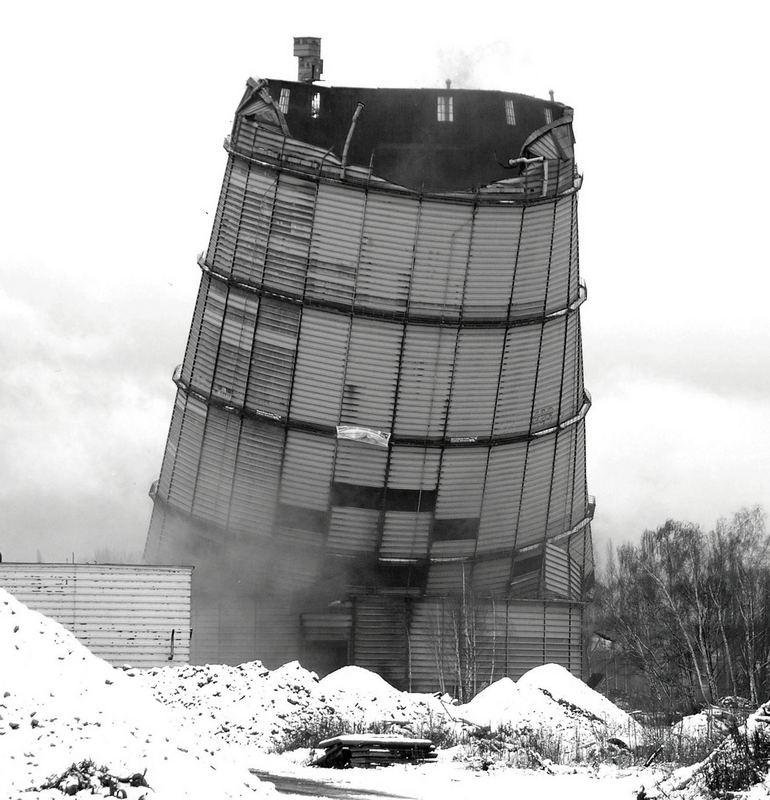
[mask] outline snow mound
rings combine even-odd
[[[752,713],[738,730],[736,736],[731,735],[724,738],[702,762],[677,770],[659,785],[661,796],[685,800],[714,796],[714,785],[709,786],[711,776],[718,776],[722,785],[718,790],[721,796],[740,796],[752,800],[770,797],[770,774],[764,754],[770,746],[770,700]],[[728,776],[737,782],[733,787],[726,787],[723,782]],[[693,720],[684,726],[695,728],[700,724],[700,720]],[[691,717],[701,717],[700,713]]]
[[[72,763],[91,759],[119,776],[145,771],[152,791],[144,790],[149,798],[197,798],[203,795],[230,799],[272,794],[272,789],[251,777],[246,766],[224,756],[214,758],[179,716],[159,705],[150,694],[129,677],[92,654],[58,623],[26,607],[0,588],[0,765],[0,797],[17,797],[28,788],[41,785],[51,775],[65,771]],[[57,790],[46,790],[38,796],[62,796]]]
[[[379,675],[364,668],[356,666],[345,666],[331,673],[319,681],[319,688],[326,693],[346,692],[365,696],[370,694],[372,698],[391,697],[401,693]]]
[[[219,749],[228,744],[256,746],[266,749],[274,748],[294,730],[311,725],[313,718],[320,712],[319,703],[312,697],[318,683],[317,674],[302,668],[296,660],[271,671],[258,660],[236,666],[222,665],[184,665],[145,670],[134,669],[127,672],[141,685],[151,692],[160,703],[183,712],[194,721],[197,731],[209,737],[210,747]]]
[[[720,709],[707,709],[696,714],[686,716],[678,722],[672,725],[672,732],[675,736],[700,741],[710,738],[720,738],[727,734],[730,724],[734,717]]]
[[[629,744],[634,744],[641,739],[642,728],[630,716],[560,666],[548,664],[529,671],[515,683],[509,678],[502,678],[480,692],[467,704],[456,708],[457,717],[481,728],[488,728],[494,732],[502,729],[520,737],[528,737],[563,758],[572,758],[591,749],[600,749],[609,738],[618,738]]]
[[[536,688],[518,685],[509,678],[505,677],[492,684],[474,697],[467,705],[457,707],[456,712],[458,717],[480,727],[487,727],[494,731],[503,728],[518,732],[533,730],[542,731],[557,731],[571,726],[572,718],[563,707],[554,700]]]
[[[483,716],[487,715],[491,717],[498,713],[501,708],[508,707],[518,698],[517,684],[509,677],[503,677],[485,688],[475,696],[465,708],[470,708],[476,715]]]
[[[320,681],[314,697],[333,711],[350,728],[366,728],[373,725],[386,725],[401,726],[406,733],[423,736],[431,725],[454,725],[442,702],[432,695],[405,692],[395,688],[378,674],[357,666],[346,666],[335,671]]]
[[[219,749],[232,745],[242,745],[267,751],[296,746],[298,740],[306,739],[309,746],[336,733],[349,733],[383,725],[413,735],[425,735],[433,725],[456,726],[443,703],[432,695],[414,694],[397,690],[380,676],[361,667],[349,666],[340,669],[319,681],[315,673],[302,668],[296,660],[271,671],[257,661],[235,667],[222,665],[174,666],[150,670],[130,670],[128,674],[154,694],[160,702],[188,715],[199,732],[207,732],[212,748]]]
[[[618,736],[626,741],[630,738],[634,742],[641,737],[641,727],[630,715],[618,707],[607,698],[592,689],[581,680],[573,675],[564,667],[552,663],[536,667],[521,676],[516,685],[520,688],[534,688],[546,694],[565,707],[575,709],[588,717],[593,717],[607,725],[611,735]]]

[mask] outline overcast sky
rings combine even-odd
[[[501,89],[557,99],[574,107],[578,163],[585,176],[580,202],[581,269],[590,294],[582,309],[587,386],[595,401],[587,421],[589,490],[598,497],[594,532],[599,552],[608,540],[628,540],[672,517],[711,526],[717,518],[754,502],[770,508],[770,283],[767,250],[768,123],[766,33],[761,3],[589,3],[475,2],[471,4],[292,2],[66,2],[4,3],[0,21],[0,546],[4,560],[91,558],[97,548],[140,553],[152,508],[146,490],[159,471],[173,402],[172,368],[181,362],[200,273],[194,258],[206,247],[226,160],[222,145],[248,76],[296,78],[293,36],[321,36],[327,85],[438,87],[449,77],[457,88]]]

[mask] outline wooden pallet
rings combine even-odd
[[[363,767],[368,768],[399,763],[422,763],[434,760],[437,755],[433,744],[428,739],[418,739],[381,734],[346,735],[332,737],[319,743],[318,747],[325,749],[325,753],[312,763],[316,766],[334,768]]]

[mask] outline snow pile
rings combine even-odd
[[[509,678],[502,678],[476,695],[471,702],[456,709],[457,716],[478,726],[496,731],[502,728],[521,736],[529,735],[564,757],[570,758],[589,748],[595,749],[602,746],[610,738],[620,739],[627,744],[634,744],[641,738],[641,727],[627,714],[560,666],[548,664],[529,671],[515,683]]]
[[[452,724],[452,718],[447,712],[445,704],[433,695],[399,691],[377,674],[356,666],[346,666],[332,673],[321,680],[315,693],[316,698],[332,707],[341,718],[350,720],[361,726],[399,724],[415,733],[429,725]]]
[[[321,738],[353,730],[364,730],[373,725],[395,725],[416,733],[424,731],[427,724],[453,724],[442,703],[432,695],[412,694],[397,690],[377,674],[356,666],[343,667],[319,681],[316,674],[303,668],[295,661],[271,671],[258,660],[234,667],[225,665],[173,666],[148,670],[131,669],[126,673],[154,694],[157,700],[190,716],[200,734],[206,732],[214,748],[235,744],[252,746],[265,750],[280,749],[299,732],[318,730]]]
[[[731,722],[735,722],[735,717],[721,709],[708,708],[696,714],[687,716],[672,725],[672,733],[678,738],[700,741],[724,737],[729,730]]]
[[[640,737],[641,728],[630,716],[561,667],[551,664],[531,670],[516,683],[504,677],[479,693],[469,704],[454,707],[432,695],[401,692],[375,673],[357,666],[346,666],[320,680],[295,661],[271,672],[258,661],[234,667],[219,665],[169,667],[153,670],[129,670],[134,680],[152,690],[158,700],[190,715],[197,731],[208,735],[213,748],[229,745],[248,745],[267,751],[296,746],[299,741],[308,746],[337,733],[373,730],[395,730],[413,736],[429,736],[436,733],[459,734],[466,727],[500,729],[553,742],[563,757],[570,758],[589,747],[596,749],[613,736],[633,746]]]
[[[359,666],[350,665],[339,669],[323,678],[319,683],[320,689],[331,694],[349,692],[359,695],[373,698],[384,697],[392,697],[401,693],[379,675]]]
[[[326,711],[312,696],[318,682],[316,674],[301,667],[298,662],[291,662],[271,672],[259,660],[237,666],[219,665],[198,665],[172,666],[148,670],[130,669],[126,674],[149,691],[163,704],[185,713],[195,726],[199,736],[209,736],[211,747],[218,749],[227,744],[251,745],[265,749],[273,748],[292,731],[311,724],[314,718]]]
[[[456,708],[456,716],[477,726],[493,729],[508,728],[514,731],[537,728],[551,730],[568,724],[568,717],[563,708],[551,698],[536,689],[518,686],[512,679],[505,677],[495,682],[475,696],[468,704]]]
[[[666,780],[659,784],[660,794],[664,797],[675,797],[684,800],[715,796],[740,796],[751,800],[770,797],[770,772],[768,768],[770,756],[770,702],[767,702],[748,717],[744,724],[722,740],[702,762],[677,770]]]
[[[532,669],[523,675],[516,684],[520,688],[534,688],[545,694],[567,709],[576,711],[587,718],[593,718],[605,724],[610,735],[634,743],[641,738],[642,728],[636,720],[603,695],[592,689],[562,666],[555,664],[546,664]]]
[[[244,764],[238,764],[226,755],[214,757],[177,715],[160,706],[147,691],[91,653],[57,622],[27,608],[0,588],[0,797],[12,799],[33,796],[24,790],[42,785],[51,775],[64,773],[73,763],[90,759],[117,775],[128,776],[146,771],[146,779],[152,789],[127,787],[128,798],[146,797],[172,800],[201,797],[236,798],[270,795],[273,789],[253,778]],[[42,797],[61,797],[59,790],[49,789],[35,793]]]

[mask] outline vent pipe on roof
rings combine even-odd
[[[321,39],[316,37],[295,37],[293,54],[298,58],[298,81],[303,82],[311,83],[320,79],[323,71],[323,61],[320,56],[321,54]]]
[[[347,162],[348,153],[350,144],[357,121],[364,107],[364,103],[358,102],[354,113],[344,145],[341,162],[340,177],[344,179]]]

